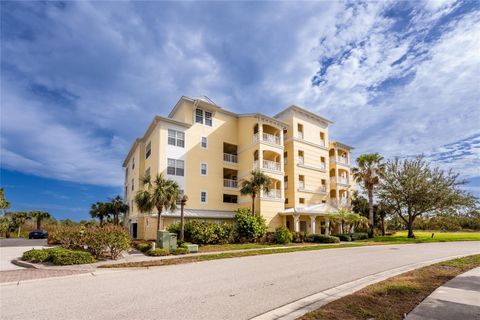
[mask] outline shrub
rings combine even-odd
[[[155,249],[150,249],[147,253],[147,255],[152,256],[165,256],[169,255],[169,250],[167,249],[157,248]]]
[[[123,228],[119,226],[111,225],[104,227],[100,230],[105,238],[105,246],[109,252],[112,259],[117,259],[118,255],[124,250],[127,250],[130,246],[130,238],[127,232]]]
[[[50,255],[48,251],[49,250],[44,250],[32,249],[23,253],[21,260],[32,262],[34,263],[45,262],[49,260],[50,259]]]
[[[349,234],[336,234],[335,236],[339,238],[341,241],[345,241],[348,242],[352,241],[352,240]]]
[[[195,220],[185,222],[184,232],[185,240],[191,242],[198,244],[222,244],[232,242],[234,238],[233,233],[234,229],[232,225],[227,223],[219,223],[207,222]],[[176,233],[179,238],[180,228],[179,223],[169,225],[168,232]]]
[[[350,236],[352,240],[353,241],[357,240],[361,240],[368,239],[368,233],[358,232],[359,233],[354,233],[350,235]]]
[[[136,246],[136,248],[140,251],[144,253],[149,252],[147,251],[151,250],[152,246],[150,243],[138,243]]]
[[[312,239],[311,237],[307,236],[306,232],[293,232],[292,235],[292,240],[294,243],[298,243],[307,242]]]
[[[52,263],[56,265],[61,265],[84,264],[91,263],[95,262],[95,259],[89,252],[77,250],[70,250],[62,248],[56,248],[54,249],[48,249]]]
[[[189,251],[185,248],[180,247],[171,252],[174,255],[181,255],[189,253],[187,252]]]
[[[292,242],[292,235],[290,231],[286,228],[284,227],[280,227],[276,229],[274,235],[274,242],[278,244],[287,244]]]
[[[236,211],[235,218],[235,229],[237,237],[240,242],[253,242],[265,235],[267,231],[267,227],[265,219],[259,215],[253,215],[249,209],[241,208]]]
[[[63,248],[70,249],[79,249],[83,247],[83,239],[85,228],[76,226],[59,226],[56,230],[49,234],[49,238],[48,243],[53,244],[60,244]]]
[[[313,237],[313,242],[318,243],[339,243],[340,241],[340,239],[338,237],[334,236],[330,236],[319,234],[314,234]]]
[[[85,229],[83,236],[82,242],[88,252],[89,252],[96,258],[101,257],[106,249],[106,236],[102,228],[92,226]]]

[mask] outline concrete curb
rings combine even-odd
[[[436,263],[452,259],[464,257],[469,255],[457,255],[444,258],[435,259],[419,263],[412,264],[370,275],[314,294],[277,308],[251,318],[251,320],[271,320],[275,319],[288,320],[293,320],[309,312],[317,309],[331,302],[355,292],[368,286],[382,281],[394,276],[419,268]]]
[[[31,268],[38,269],[38,267],[31,263],[26,262],[19,259],[15,259],[11,260],[11,263],[17,266],[18,266],[26,268]]]

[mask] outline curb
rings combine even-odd
[[[298,318],[311,311],[313,311],[331,302],[360,290],[368,286],[409,271],[440,262],[453,259],[469,256],[471,254],[464,254],[435,259],[418,263],[408,265],[374,274],[333,287],[297,300],[293,302],[271,310],[253,317],[249,320],[271,320],[275,319],[288,320],[293,320]]]
[[[38,267],[33,264],[23,261],[22,261],[18,259],[14,259],[10,261],[12,262],[11,263],[17,266],[23,267],[25,268],[29,268],[38,269]]]

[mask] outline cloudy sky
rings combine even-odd
[[[424,154],[437,165],[454,169],[470,181],[468,189],[480,196],[480,1],[437,1],[365,2],[177,2],[1,2],[1,183],[15,210],[42,208],[61,218],[69,217],[76,220],[87,217],[90,204],[121,192],[123,175],[121,163],[135,137],[141,135],[155,114],[166,115],[181,95],[194,96],[206,95],[219,105],[240,113],[261,110],[270,115],[291,104],[297,104],[334,121],[330,136],[356,147],[355,153],[378,152],[386,157]]]

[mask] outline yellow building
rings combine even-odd
[[[156,234],[157,216],[156,211],[149,213],[140,213],[134,202],[135,193],[141,188],[140,178],[146,174],[153,176],[161,172],[169,179],[176,181],[189,199],[185,211],[185,218],[192,219],[219,221],[233,220],[235,209],[251,206],[251,197],[239,194],[240,180],[249,178],[252,169],[259,169],[272,178],[271,192],[259,194],[254,208],[266,218],[270,230],[283,225],[294,231],[314,233],[327,233],[328,219],[324,215],[335,212],[339,206],[349,206],[353,180],[350,171],[350,152],[352,148],[344,144],[330,140],[328,130],[332,122],[297,106],[291,106],[272,117],[258,113],[238,114],[225,110],[206,98],[181,97],[167,117],[156,116],[141,139],[136,139],[123,163],[125,171],[125,198],[130,207],[127,221],[133,238],[154,239]],[[166,227],[180,219],[178,211],[162,213],[163,223]]]

